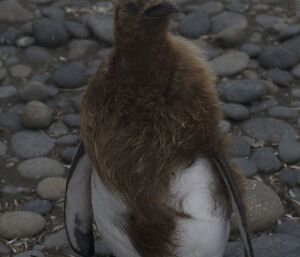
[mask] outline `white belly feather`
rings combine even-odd
[[[189,219],[185,218],[178,218],[176,232],[181,243],[176,252],[178,257],[222,257],[227,243],[229,231],[229,223],[224,210],[224,206],[219,206],[217,209],[211,192],[216,187],[212,169],[208,161],[204,159],[198,159],[192,166],[181,172],[179,176],[172,181],[170,189],[170,194],[176,196],[171,204],[175,209],[179,204],[175,199],[183,199],[181,206],[184,212],[193,217]],[[92,193],[92,201],[94,217],[97,226],[102,236],[105,243],[117,257],[140,257],[131,244],[129,238],[121,229],[118,225],[122,214],[127,213],[127,207],[118,197],[110,192],[101,181],[95,171],[93,171],[91,183]]]

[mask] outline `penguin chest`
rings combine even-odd
[[[179,172],[173,179],[171,183],[169,195],[170,200],[169,206],[181,213],[187,214],[183,217],[179,216],[176,219],[176,236],[178,243],[175,247],[174,251],[178,257],[222,257],[228,240],[229,226],[225,204],[225,201],[220,200],[217,204],[213,193],[217,190],[216,178],[208,161],[204,159],[199,159],[190,167]],[[107,247],[113,252],[116,257],[142,257],[134,248],[122,224],[124,217],[129,211],[126,205],[119,196],[109,191],[99,178],[97,172],[93,171],[91,183],[92,203],[95,222]]]

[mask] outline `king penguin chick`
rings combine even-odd
[[[81,105],[81,128],[80,132],[82,143],[74,160],[66,196],[66,223],[69,239],[75,251],[84,256],[91,256],[93,251],[92,216],[101,235],[106,252],[118,257],[222,257],[227,243],[229,231],[229,194],[225,184],[228,175],[230,180],[241,186],[241,180],[236,172],[227,165],[224,152],[225,140],[218,127],[221,116],[220,106],[212,73],[198,51],[186,41],[168,33],[171,15],[179,11],[177,6],[168,0],[119,0],[115,3],[114,20],[114,47],[90,81],[84,93]],[[225,177],[225,182],[218,169],[224,162],[229,172]]]

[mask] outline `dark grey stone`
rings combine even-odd
[[[221,13],[212,17],[211,20],[211,29],[212,33],[218,33],[224,30],[237,25],[238,24],[245,29],[248,25],[248,23],[246,18],[244,15],[232,12],[225,12]]]
[[[65,115],[63,119],[64,122],[67,126],[75,128],[79,128],[80,126],[80,118],[79,114],[67,114],[69,115]]]
[[[292,139],[288,138],[283,138],[279,143],[279,156],[281,160],[289,164],[297,162],[300,158],[300,143]]]
[[[274,232],[280,234],[284,234],[299,238],[300,240],[300,223],[298,222],[296,222],[291,220],[287,220],[289,221],[284,221],[283,223],[278,225],[274,228]]]
[[[62,8],[54,7],[48,7],[41,9],[41,11],[42,15],[50,19],[55,20],[63,21],[65,18],[65,12]]]
[[[210,23],[208,15],[205,12],[201,11],[197,11],[192,13],[191,13],[184,17],[181,21],[178,28],[180,34],[185,37],[190,38],[197,38],[208,33],[210,28]]]
[[[219,89],[221,97],[224,101],[229,102],[245,104],[247,104],[257,100],[264,96],[266,94],[266,90],[265,86],[262,81],[253,79],[243,79],[241,80],[234,80],[223,83],[219,86]]]
[[[242,136],[234,135],[231,137],[230,152],[231,157],[248,157],[250,154],[251,147],[250,143]]]
[[[1,256],[5,255],[4,256],[9,254],[11,253],[11,249],[5,244],[2,242],[0,242],[0,254]]]
[[[61,155],[62,159],[68,162],[71,162],[77,150],[77,147],[68,147],[64,149],[61,153]]]
[[[259,172],[264,173],[274,173],[280,170],[281,166],[281,162],[279,160],[275,155],[273,148],[269,147],[264,147],[255,150],[251,158],[252,161],[254,161],[257,167]]]
[[[91,34],[88,28],[81,23],[74,21],[66,21],[65,24],[66,29],[73,37],[78,38],[86,38],[90,37],[90,33]]]
[[[0,115],[0,124],[6,128],[12,131],[12,132],[16,132],[22,129],[22,126],[21,119],[18,113],[14,112],[5,112],[1,114]]]
[[[256,57],[261,53],[262,49],[260,45],[252,43],[246,43],[241,46],[240,50],[246,53],[249,57],[254,58],[252,57]]]
[[[62,136],[56,140],[56,144],[59,145],[77,145],[79,142],[79,137],[76,135],[64,135],[66,136]]]
[[[242,158],[234,158],[232,159],[231,160],[232,164],[239,168],[242,173],[248,178],[250,178],[256,175],[258,171],[256,166],[254,162],[253,161]]]
[[[290,73],[286,71],[277,69],[272,69],[274,70],[269,70],[267,73],[268,77],[276,84],[280,86],[287,87],[291,86],[291,84],[293,81],[294,80]]]
[[[23,86],[20,88],[19,93],[20,99],[26,102],[28,102],[34,100],[44,100],[50,97],[50,92],[48,88],[44,83],[37,81],[30,81],[28,82],[24,82]]]
[[[291,72],[294,77],[298,79],[300,79],[300,64],[297,65],[293,68]]]
[[[300,172],[299,170],[287,169],[288,170],[284,170],[278,174],[278,178],[284,183],[288,186],[290,187],[294,187],[298,184],[300,184]]]
[[[283,47],[291,51],[298,56],[299,59],[300,57],[300,46],[299,48],[300,42],[300,36],[298,36],[296,37],[286,41],[282,44],[282,48]]]
[[[297,118],[297,113],[294,109],[284,106],[274,106],[268,110],[268,114],[273,117],[276,118],[287,120],[292,120]]]
[[[242,126],[243,131],[248,135],[256,139],[264,141],[266,143],[278,143],[281,139],[286,137],[295,138],[297,137],[297,134],[294,128],[292,127],[287,123],[283,121],[278,120],[271,118],[253,118],[243,123]]]
[[[17,91],[15,87],[13,86],[8,85],[6,86],[0,86],[0,99],[12,98],[13,97],[17,94]]]
[[[286,40],[291,38],[299,34],[300,34],[300,24],[293,24],[291,25],[290,25],[284,28],[280,31],[279,38],[281,40]]]
[[[7,185],[3,187],[0,190],[1,193],[10,195],[14,195],[23,193],[27,193],[31,190],[28,188],[22,187],[11,185]]]
[[[256,102],[250,107],[250,111],[253,113],[255,113],[267,110],[274,106],[276,106],[278,105],[278,101],[273,99],[266,99],[268,100],[264,100]]]
[[[223,110],[226,118],[233,120],[239,121],[247,119],[249,117],[250,113],[248,109],[248,108],[243,105],[239,104],[229,103],[223,105]]]
[[[24,204],[22,210],[25,211],[37,213],[41,215],[45,215],[51,212],[53,208],[53,206],[50,201],[45,200],[41,200],[37,199],[39,200],[33,200]]]
[[[24,55],[24,56],[28,62],[38,64],[46,64],[51,61],[52,57],[51,55],[46,48],[41,47],[37,46],[32,46],[30,47],[25,49],[23,53]]]
[[[22,252],[20,253],[13,256],[15,257],[45,257],[43,253],[37,250],[32,250],[28,251]]]

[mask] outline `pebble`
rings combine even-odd
[[[16,65],[11,67],[10,69],[10,73],[16,78],[24,78],[28,77],[31,73],[32,71],[30,67],[22,64],[18,64]]]
[[[58,137],[64,135],[68,133],[68,128],[64,123],[60,122],[55,122],[57,123],[53,123],[48,129],[48,134],[53,137]]]
[[[199,10],[191,13],[184,17],[179,24],[178,30],[181,35],[188,38],[197,38],[208,33],[210,29],[210,23],[209,19],[208,14],[203,11]]]
[[[291,68],[297,63],[298,59],[293,52],[285,48],[281,47],[269,47],[265,49],[264,49],[260,55],[258,60],[263,68],[270,69],[276,68],[281,69],[289,69]]]
[[[18,113],[14,112],[5,112],[1,114],[0,115],[0,124],[4,127],[8,129],[13,132],[16,132],[22,129],[21,119],[20,118]]]
[[[41,252],[37,250],[29,250],[31,251],[27,251],[14,255],[14,257],[45,257],[45,255]]]
[[[100,42],[103,42],[109,45],[113,45],[114,38],[113,37],[113,21],[112,16],[108,15],[100,14],[96,14],[98,15],[93,15],[88,17],[87,20],[87,25],[96,37],[96,38],[100,40]]]
[[[1,157],[5,155],[7,151],[7,147],[4,143],[0,141],[0,157]]]
[[[207,13],[209,15],[211,15],[221,12],[223,8],[223,4],[219,2],[215,1],[211,1],[206,3],[205,3],[201,5],[200,4],[200,9]]]
[[[24,204],[22,210],[24,211],[36,213],[41,215],[45,215],[51,212],[53,208],[53,206],[49,201],[45,200],[41,200],[37,199],[38,200],[33,200]]]
[[[41,82],[37,81],[30,81],[28,82],[24,82],[22,87],[19,89],[19,93],[20,99],[24,101],[25,102],[27,102],[35,100],[44,100],[51,96],[49,90],[45,84]]]
[[[284,41],[283,45],[282,43],[282,47],[286,48],[287,49],[292,52],[298,56],[299,59],[300,57],[300,47],[299,49],[300,41],[300,36],[297,36],[297,37],[290,39],[286,41]]]
[[[9,23],[21,23],[26,22],[32,19],[32,13],[27,9],[21,5],[18,1],[14,0],[2,0],[4,1],[0,1],[0,22]]]
[[[300,239],[300,223],[296,223],[298,222],[287,220],[289,221],[284,221],[283,223],[279,224],[274,228],[274,232],[279,234],[283,234],[292,236]]]
[[[229,76],[234,75],[238,73],[247,68],[249,60],[249,59],[248,55],[242,52],[236,51],[231,51],[231,52],[223,54],[224,55],[219,56],[212,60],[211,64],[214,71],[217,75],[222,76]]]
[[[267,73],[268,77],[276,84],[280,86],[287,87],[291,86],[292,81],[293,83],[293,78],[289,72],[282,70],[276,69],[272,69],[274,70],[269,70]]]
[[[275,173],[280,170],[281,166],[281,163],[275,154],[273,148],[269,147],[262,147],[264,148],[259,148],[255,150],[251,158],[251,159],[256,165],[260,173],[264,173],[268,174],[271,173]]]
[[[33,27],[33,34],[37,44],[41,46],[50,47],[60,46],[61,45],[67,41],[69,36],[63,24],[58,20],[51,19],[47,18],[42,18],[44,19],[37,20],[34,22]]]
[[[245,177],[250,178],[256,175],[258,171],[256,165],[253,161],[242,158],[232,158],[230,162],[238,168],[239,168],[242,173]]]
[[[231,125],[228,121],[224,120],[221,120],[219,123],[219,127],[224,134],[230,133],[229,132],[231,128]]]
[[[85,75],[84,70],[77,65],[73,63],[69,63],[71,64],[67,64],[60,67],[53,73],[52,78],[53,81],[56,86],[63,88],[76,88],[84,86],[86,79]]]
[[[54,145],[53,141],[47,136],[41,132],[35,131],[22,131],[12,136],[10,143],[10,146],[12,150],[18,157],[23,158],[31,158],[41,156],[48,155],[52,149],[53,149]]]
[[[37,46],[33,46],[26,48],[23,52],[24,56],[28,62],[35,64],[46,64],[50,62],[52,58],[51,54],[49,52],[46,48]]]
[[[43,103],[39,101],[33,100],[35,101],[31,101],[26,104],[22,113],[22,121],[25,127],[30,128],[37,129],[46,128],[50,125],[52,118],[52,111],[48,106]]]
[[[299,143],[293,139],[287,138],[283,138],[279,143],[279,156],[282,161],[289,164],[297,162],[300,158],[300,143]]]
[[[91,34],[87,27],[86,27],[82,24],[78,22],[74,21],[69,21],[69,20],[65,22],[65,25],[66,29],[69,33],[71,35],[76,38],[86,38],[90,37],[90,33]]]
[[[0,81],[4,80],[7,76],[7,72],[6,68],[0,68]]]
[[[243,79],[241,80],[233,80],[222,83],[219,87],[220,94],[222,99],[227,102],[237,103],[244,104],[248,104],[261,98],[266,94],[266,90],[265,86],[262,81],[258,80],[250,79]]]
[[[62,151],[61,154],[62,159],[68,162],[71,162],[77,150],[77,147],[68,147]]]
[[[2,187],[0,190],[1,193],[9,195],[14,195],[23,193],[27,193],[31,190],[28,188],[22,187],[10,185],[5,185],[7,186]]]
[[[272,107],[278,105],[278,101],[277,101],[273,99],[267,99],[269,100],[264,100],[257,102],[255,102],[255,103],[251,105],[250,110],[251,113],[256,113],[267,110]]]
[[[234,27],[238,25],[239,26],[245,29],[247,28],[248,24],[246,17],[244,15],[232,12],[223,12],[212,17],[211,20],[211,29],[212,33],[218,33],[230,27]]]
[[[243,105],[239,104],[232,103],[228,103],[223,105],[223,110],[226,118],[237,121],[241,121],[246,119],[249,118],[250,114],[248,108]]]
[[[266,143],[277,143],[282,139],[286,137],[295,138],[297,137],[297,134],[294,128],[287,123],[283,121],[271,118],[253,118],[247,121],[246,121],[242,124],[242,128],[245,133],[250,136],[258,140],[262,140]]]
[[[293,68],[291,72],[293,76],[297,79],[300,79],[300,64],[297,65]]]
[[[15,87],[13,86],[0,86],[0,99],[10,98],[15,96],[17,93],[17,91]]]
[[[259,14],[261,15],[257,15],[255,19],[257,23],[265,28],[269,28],[273,26],[276,24],[282,23],[285,21],[282,18],[275,16],[263,14]]]
[[[67,126],[74,128],[79,128],[80,126],[80,118],[79,114],[69,114],[64,116],[63,121]]]
[[[231,137],[230,152],[231,157],[248,157],[250,154],[251,147],[250,143],[242,136],[234,135]]]
[[[79,142],[79,137],[76,135],[64,135],[66,136],[62,136],[56,140],[56,144],[59,145],[77,145]]]
[[[27,36],[26,37],[22,37],[17,40],[16,45],[19,47],[24,47],[22,48],[28,47],[34,44],[35,43],[35,39],[31,37]]]
[[[11,252],[11,250],[7,245],[0,241],[0,254],[1,256],[10,254]]]
[[[245,202],[248,207],[249,213],[249,217],[248,221],[252,231],[257,232],[263,231],[271,228],[284,214],[284,209],[279,197],[270,187],[261,182],[254,180],[247,179],[245,182]],[[232,224],[232,228],[235,232],[237,229],[237,225],[236,220]],[[267,255],[270,256],[274,255]]]
[[[59,231],[49,235],[45,238],[45,240],[43,244],[47,250],[55,250],[63,248],[69,247],[69,242],[67,238],[66,231],[67,230],[63,229]]]
[[[275,118],[287,120],[292,120],[297,118],[297,112],[293,109],[288,107],[282,106],[274,106],[268,110],[268,114],[273,117]]]
[[[58,177],[48,177],[50,178],[46,178],[39,182],[37,186],[37,193],[39,197],[46,200],[55,201],[63,198],[65,193],[66,185],[66,181],[64,178]]]
[[[11,239],[18,238],[35,236],[39,233],[45,228],[46,222],[44,218],[38,214],[30,212],[20,211],[14,211],[12,212],[7,212],[0,216],[0,236],[7,239]]]
[[[242,24],[238,24],[235,26],[233,26],[226,29],[212,36],[212,40],[218,45],[224,47],[233,47],[237,45],[239,45],[244,41],[246,32],[245,29]]]
[[[99,48],[99,44],[95,41],[94,40],[82,39],[78,39],[76,40],[72,40],[68,45],[69,50],[68,53],[68,59],[73,60],[84,58],[94,52]]]
[[[298,170],[290,169],[286,169],[288,170],[284,170],[277,175],[280,180],[288,186],[291,187],[296,187],[294,186],[300,185],[300,171]]]
[[[47,157],[39,157],[37,158],[29,159],[22,162],[21,162],[17,168],[17,171],[24,177],[35,179],[40,179],[48,177],[59,176],[63,176],[65,171],[63,164],[55,160],[51,159]]]
[[[64,23],[65,17],[65,12],[61,7],[57,7],[53,6],[52,7],[48,7],[41,9],[41,11],[42,15],[50,19],[51,20],[57,21],[61,22],[64,27],[65,25],[65,21]]]
[[[260,45],[252,43],[245,43],[247,44],[243,44],[240,49],[241,51],[245,52],[248,56],[252,58],[256,57],[261,53],[262,49]]]
[[[291,25],[290,25],[286,27],[281,30],[279,35],[279,39],[283,41],[284,40],[290,39],[291,38],[299,34],[300,34],[300,24],[293,24]]]

